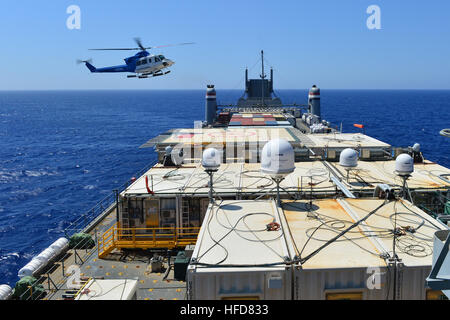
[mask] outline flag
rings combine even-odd
[[[361,128],[361,129],[365,127],[364,126],[363,124],[354,124],[353,123],[354,127]]]

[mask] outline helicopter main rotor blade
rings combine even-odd
[[[141,40],[138,38],[134,38],[139,47],[135,48],[102,48],[88,49],[91,50],[113,51],[120,50],[120,51],[127,50],[140,50],[144,51],[150,49],[158,48],[175,46],[186,45],[195,44],[194,42],[190,42],[174,44],[161,45],[159,46],[145,47],[143,46]]]
[[[155,46],[146,48],[146,49],[157,48],[165,47],[176,46],[185,45],[196,44],[193,42],[188,42],[184,43],[172,44],[165,45]]]
[[[90,50],[140,50],[140,48],[96,48],[94,49],[87,49]]]

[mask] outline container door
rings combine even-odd
[[[159,225],[159,200],[157,199],[152,199],[150,200],[145,200],[144,204],[146,216],[146,226],[147,228],[151,228],[158,227]]]

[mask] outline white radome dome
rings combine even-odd
[[[350,148],[346,148],[340,153],[339,164],[344,167],[351,168],[353,168],[357,166],[358,156],[358,152],[355,150]]]
[[[410,155],[403,153],[405,154],[401,154],[396,158],[395,163],[395,170],[397,174],[402,176],[405,175],[410,175],[414,170],[414,163],[413,159]]]
[[[266,143],[262,150],[261,157],[261,172],[267,174],[275,178],[280,178],[285,176],[291,173],[295,170],[295,156],[293,148],[289,142],[283,139],[273,139]]]
[[[217,149],[213,148],[209,148],[205,150],[204,150],[202,158],[202,165],[205,169],[206,170],[214,170],[212,171],[218,170],[219,167],[221,162],[221,154]]]

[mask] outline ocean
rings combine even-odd
[[[22,91],[0,92],[0,283],[13,285],[18,280],[17,271],[33,257],[62,235],[70,223],[134,175],[140,169],[156,160],[156,155],[152,149],[141,149],[137,148],[149,139],[172,128],[192,127],[195,120],[203,120],[205,90],[159,90],[155,91]],[[410,146],[418,142],[425,157],[450,168],[450,139],[439,135],[441,129],[450,127],[450,91],[432,90],[330,90],[322,89],[321,96],[322,117],[339,127],[342,121],[343,132],[359,132],[354,123],[363,123],[367,134],[395,146]],[[306,104],[308,90],[279,90],[275,93],[286,103]],[[220,104],[235,103],[242,94],[241,90],[218,90],[216,95]]]

